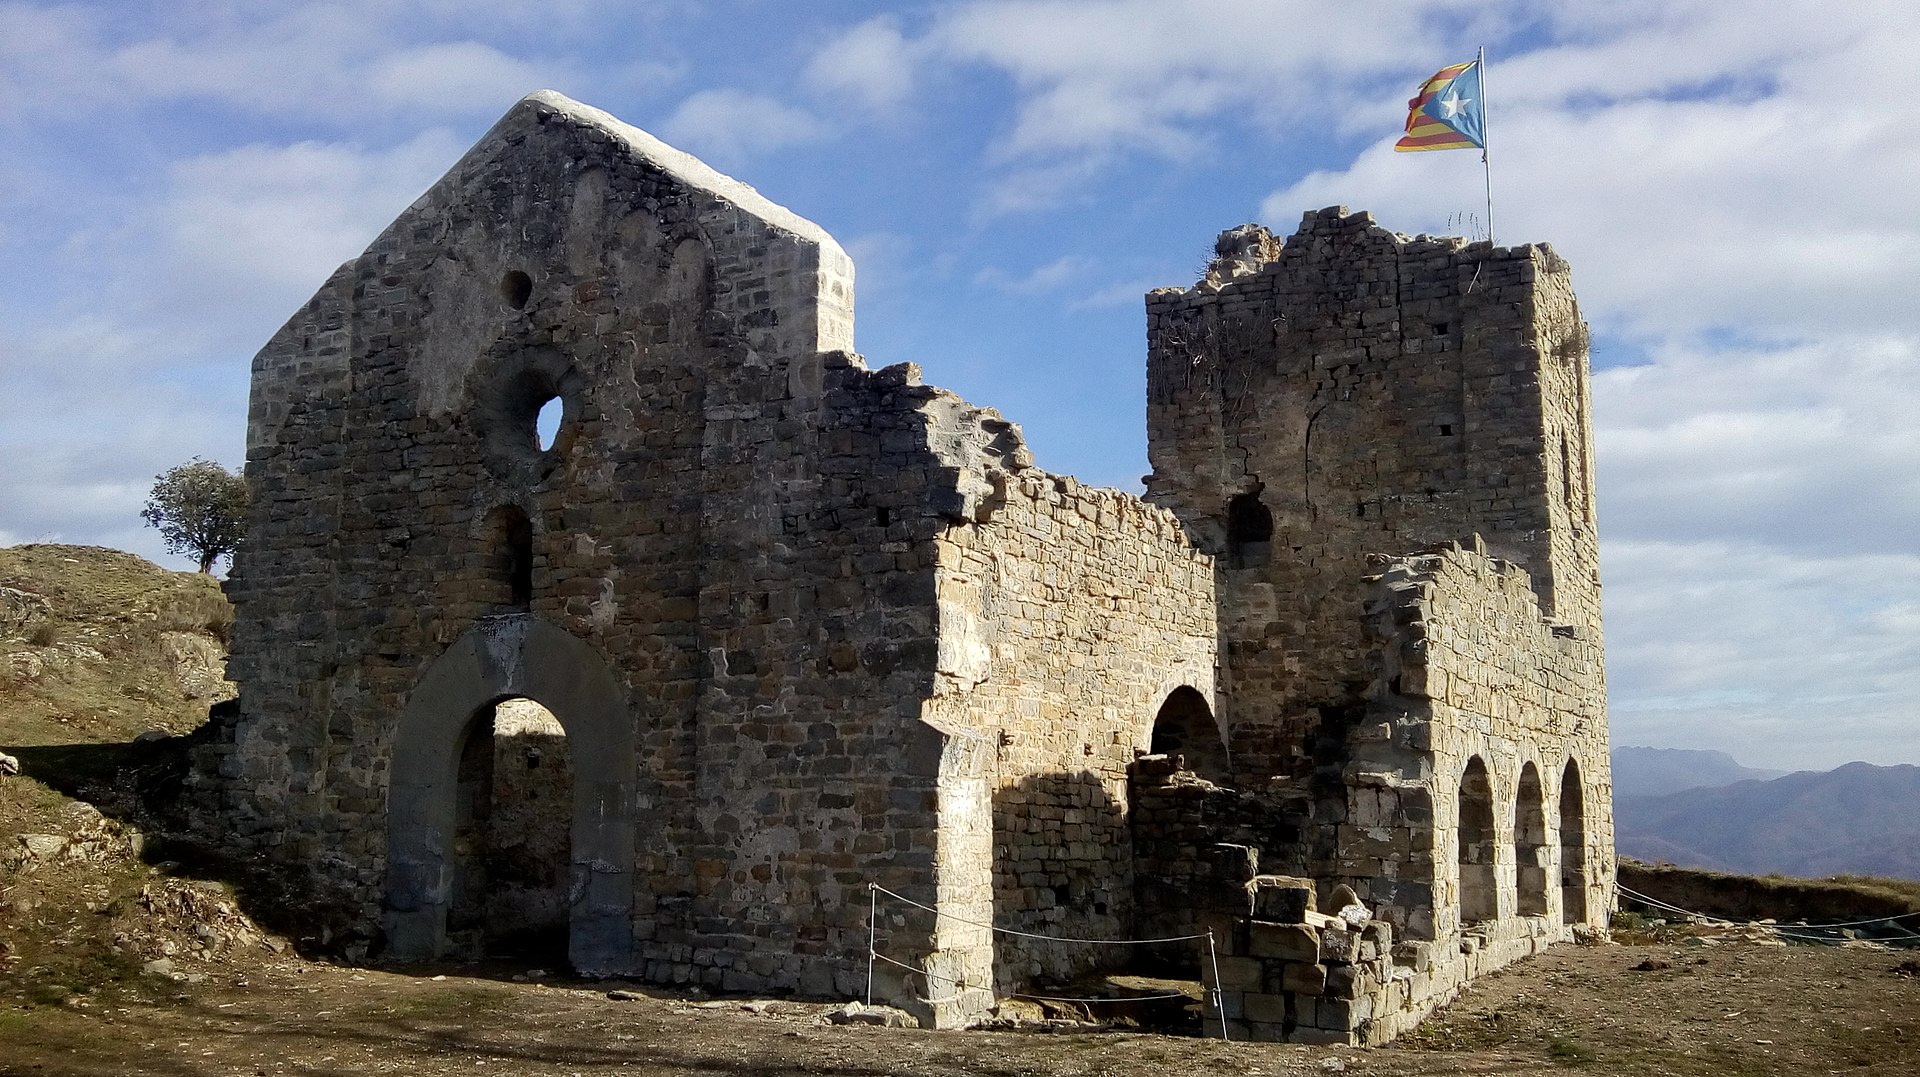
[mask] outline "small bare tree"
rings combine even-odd
[[[244,478],[214,462],[196,458],[159,475],[141,515],[147,524],[159,530],[169,552],[199,557],[199,572],[209,573],[217,559],[232,552],[244,534],[249,498]]]

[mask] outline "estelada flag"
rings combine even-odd
[[[1416,96],[1410,100],[1405,134],[1393,147],[1398,153],[1463,148],[1484,148],[1484,106],[1480,65],[1477,60],[1453,65],[1439,71],[1425,82]]]

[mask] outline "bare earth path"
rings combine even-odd
[[[607,999],[608,985],[518,983],[450,975],[444,979],[286,962],[227,970],[167,1001],[149,1005],[90,998],[79,1005],[19,1007],[0,1012],[0,1073],[43,1075],[296,1075],[357,1073],[458,1074],[642,1074],[947,1075],[1144,1077],[1195,1074],[1831,1074],[1909,1076],[1920,1072],[1920,978],[1909,952],[1737,945],[1565,947],[1476,985],[1440,1017],[1398,1046],[1368,1051],[1244,1044],[1129,1033],[926,1032],[822,1024],[823,1004],[709,999],[640,990],[627,1002]]]

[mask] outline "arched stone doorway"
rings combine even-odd
[[[403,960],[432,959],[449,953],[448,918],[460,881],[458,836],[462,754],[471,744],[478,717],[501,701],[518,697],[535,701],[552,714],[564,731],[572,761],[567,892],[567,957],[575,969],[589,974],[627,971],[631,963],[634,841],[635,728],[622,691],[598,654],[579,638],[529,614],[485,618],[455,641],[419,678],[402,715],[394,739],[388,813],[388,867],[385,921],[389,956]]]
[[[1153,754],[1176,754],[1184,756],[1187,769],[1217,784],[1230,784],[1230,762],[1228,749],[1221,730],[1205,697],[1193,687],[1182,685],[1169,694],[1158,711],[1151,731],[1150,750]]]
[[[1569,758],[1562,776],[1559,800],[1559,823],[1561,890],[1563,922],[1567,924],[1585,923],[1588,919],[1586,833],[1583,785],[1581,771],[1576,761]]]

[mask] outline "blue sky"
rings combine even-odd
[[[1132,490],[1145,470],[1142,292],[1194,281],[1219,230],[1253,219],[1288,233],[1305,210],[1346,203],[1403,232],[1484,232],[1479,161],[1471,152],[1393,155],[1406,100],[1429,73],[1486,45],[1499,241],[1549,241],[1570,260],[1592,338],[1614,741],[1727,750],[1753,766],[1920,762],[1920,719],[1907,686],[1920,666],[1920,286],[1920,142],[1910,130],[1920,12],[1911,2],[1414,0],[1374,3],[967,0],[927,4],[425,0],[121,3],[0,3],[0,452],[0,543],[55,541],[117,545],[174,565],[136,515],[155,473],[195,455],[240,463],[249,357],[338,263],[354,255],[524,92],[550,86],[652,131],[828,228],[859,263],[858,346],[873,364],[919,361],[928,378],[1021,422],[1043,467]]]

